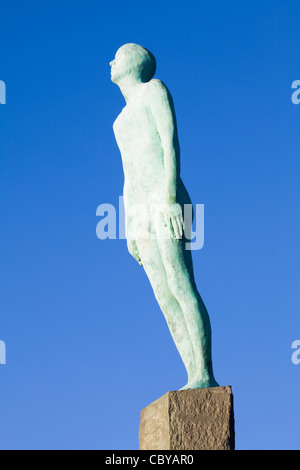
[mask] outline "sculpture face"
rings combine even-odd
[[[122,78],[130,73],[133,67],[133,62],[132,58],[129,54],[125,52],[125,49],[123,45],[117,52],[114,60],[110,62],[111,70],[111,81],[117,84],[121,78]]]

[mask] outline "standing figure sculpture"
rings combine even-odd
[[[184,204],[192,204],[189,195],[180,177],[180,153],[175,112],[171,95],[164,84],[159,79],[153,79],[156,69],[155,57],[145,48],[136,44],[126,44],[117,51],[114,61],[110,62],[112,81],[118,85],[126,101],[126,105],[114,123],[113,128],[116,140],[121,153],[124,172],[124,201],[128,250],[144,269],[148,277],[159,305],[163,313],[174,341],[187,371],[188,383],[181,389],[193,389],[218,386],[213,374],[211,351],[211,328],[208,313],[196,286],[194,277],[191,250],[186,249],[183,216]],[[148,217],[139,214],[135,207],[142,206]],[[163,227],[170,236],[161,236]]]

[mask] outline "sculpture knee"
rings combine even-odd
[[[177,268],[177,269],[170,263],[166,263],[165,266],[167,278],[168,286],[171,292],[175,295],[179,294],[182,290],[186,288],[187,278],[185,274],[183,273],[181,269]]]
[[[196,296],[194,291],[193,286],[189,278],[188,273],[182,272],[176,272],[175,269],[170,269],[167,274],[168,283],[168,287],[173,296],[177,299],[179,303],[183,302],[188,303],[190,310],[198,309],[198,300]]]
[[[164,314],[165,314],[168,309],[173,303],[174,296],[173,295],[169,288],[167,281],[164,282],[156,282],[154,287],[153,285],[152,287],[157,301]]]

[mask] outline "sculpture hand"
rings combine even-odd
[[[165,224],[170,228],[171,236],[176,239],[181,239],[183,234],[184,223],[181,205],[175,202],[174,204],[164,207],[162,213]]]
[[[141,267],[142,265],[143,267],[142,262],[137,248],[136,241],[131,239],[127,239],[127,245],[129,253],[137,260]]]

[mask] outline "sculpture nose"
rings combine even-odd
[[[112,67],[114,63],[114,60],[110,62],[109,65]]]

